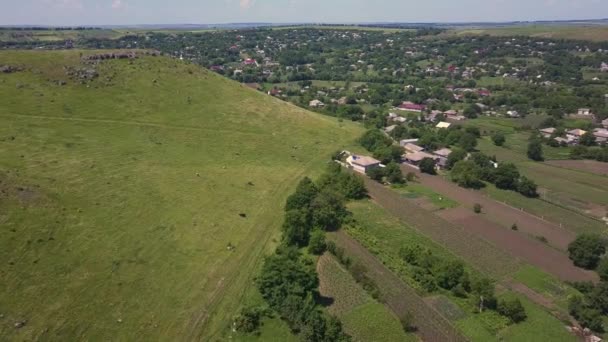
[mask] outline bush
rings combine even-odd
[[[403,328],[406,333],[412,333],[417,331],[415,324],[414,316],[411,312],[407,311],[400,319],[400,321]]]
[[[505,135],[504,134],[500,132],[497,132],[493,134],[491,138],[492,138],[493,143],[497,146],[503,146],[506,141]]]
[[[595,234],[580,234],[573,242],[569,244],[568,248],[569,256],[576,266],[582,267],[588,269],[595,269],[599,262],[601,256],[605,253],[606,249],[605,243],[599,235]]]
[[[435,166],[435,162],[436,161],[431,158],[424,158],[420,163],[419,167],[421,172],[433,175],[437,174],[436,173]]]
[[[387,181],[391,183],[392,184],[401,184],[405,183],[405,179],[404,178],[401,169],[398,164],[394,162],[390,162],[386,167],[384,171],[384,173],[387,177]]]
[[[482,211],[482,205],[478,203],[475,203],[473,209],[475,213],[480,214]]]
[[[366,172],[367,176],[371,178],[370,179],[374,180],[378,182],[381,182],[384,176],[384,169],[376,166],[376,167],[369,168]]]
[[[511,299],[502,299],[498,302],[497,311],[502,315],[510,319],[512,322],[517,323],[524,321],[527,317],[525,310],[519,299],[515,298]]]
[[[523,195],[527,197],[533,198],[538,197],[537,187],[536,183],[524,176],[519,180],[519,181],[517,185],[517,191]]]
[[[518,231],[518,226],[515,222],[511,227],[512,230],[517,231]]]
[[[247,333],[252,333],[258,331],[261,322],[261,318],[265,315],[266,310],[256,307],[247,307],[242,309],[240,313],[236,317],[234,321],[234,326],[235,330],[240,332]]]

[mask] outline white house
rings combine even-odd
[[[356,171],[360,173],[366,174],[366,173],[370,168],[379,166],[381,162],[369,156],[362,156],[352,155],[347,158],[346,162]]]
[[[316,99],[309,102],[309,106],[313,108],[321,108],[325,106],[325,104],[319,100],[316,100]]]

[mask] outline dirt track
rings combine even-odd
[[[374,255],[343,231],[339,231],[336,233],[331,233],[329,238],[335,241],[337,245],[345,249],[347,255],[353,258],[364,265],[368,271],[368,275],[375,280],[383,296],[387,306],[400,318],[402,318],[409,313],[413,315],[414,319],[414,324],[418,330],[417,333],[424,341],[467,341],[452,324],[438,312],[431,307],[412,289],[381,263]]]
[[[515,223],[518,227],[519,231],[534,236],[544,236],[550,245],[563,251],[567,251],[567,245],[575,239],[575,234],[560,226],[492,199],[477,191],[462,188],[455,184],[439,176],[434,176],[418,173],[419,178],[421,183],[438,193],[442,194],[460,203],[465,207],[472,208],[476,202],[482,205],[484,211],[490,219],[508,229]],[[402,165],[403,172],[411,172],[416,170],[406,165]]]

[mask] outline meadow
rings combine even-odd
[[[262,257],[277,244],[284,200],[302,177],[319,175],[332,151],[346,147],[362,132],[359,127],[302,110],[192,65],[166,58],[144,57],[134,60],[113,60],[94,65],[82,65],[78,51],[0,52],[0,64],[21,66],[24,71],[0,75],[0,209],[0,258],[5,261],[0,266],[0,305],[4,318],[0,323],[0,340],[165,340],[186,339],[218,340],[227,333],[232,317],[254,291],[253,280]],[[66,75],[68,68],[96,68],[99,77],[86,83]],[[271,321],[267,327],[285,331],[278,321]],[[12,325],[19,321],[28,322],[18,330]]]

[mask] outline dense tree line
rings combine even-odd
[[[361,179],[344,170],[336,163],[332,163],[316,183],[307,177],[300,181],[294,193],[286,199],[282,242],[274,254],[265,259],[261,272],[256,281],[257,287],[271,310],[279,315],[289,326],[293,332],[298,334],[304,341],[350,341],[350,337],[343,332],[341,324],[336,318],[327,315],[319,308],[318,280],[313,260],[302,255],[301,248],[307,248],[311,254],[322,254],[326,249],[325,232],[338,229],[350,214],[344,206],[346,199],[359,199],[366,196],[367,192]],[[245,332],[255,332],[265,311],[259,308],[244,308],[235,321],[236,329]]]

